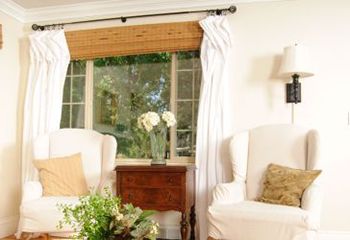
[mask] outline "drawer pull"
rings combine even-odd
[[[170,201],[174,200],[173,199],[172,196],[169,196],[168,199]]]
[[[130,194],[129,193],[127,199],[130,200],[132,199],[132,195]]]
[[[169,184],[172,184],[174,181],[173,177],[172,179],[171,177],[168,181]]]

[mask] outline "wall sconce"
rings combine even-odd
[[[301,85],[299,81],[299,77],[300,78],[310,77],[314,75],[311,67],[308,48],[305,46],[296,44],[293,46],[289,46],[284,48],[284,55],[280,71],[280,75],[283,77],[292,77],[294,83],[286,83],[286,99],[287,103],[294,103],[296,104],[301,102]]]

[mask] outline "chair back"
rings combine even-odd
[[[274,163],[285,166],[298,169],[315,169],[319,154],[318,153],[318,144],[319,140],[317,132],[301,126],[290,124],[279,124],[277,125],[269,125],[258,127],[249,131],[247,139],[247,143],[240,146],[247,146],[248,150],[242,149],[242,151],[247,151],[246,158],[246,194],[248,200],[252,200],[261,195],[263,188],[263,183],[265,179],[267,170],[269,163]],[[243,159],[237,159],[233,156],[244,156],[244,154],[233,154],[232,162],[233,166],[242,166]],[[240,165],[235,162],[240,161]]]
[[[82,129],[60,129],[60,130],[47,134],[39,136],[34,142],[34,159],[45,159],[68,156],[78,153],[82,153],[82,160],[84,172],[88,187],[98,188],[101,181],[108,171],[112,171],[114,165],[116,149],[116,141],[114,137],[101,134],[95,131]]]

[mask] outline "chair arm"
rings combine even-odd
[[[213,196],[213,200],[212,205],[219,205],[236,203],[242,201],[244,201],[244,188],[245,188],[244,184],[234,181],[230,183],[217,184],[215,188],[214,187]]]
[[[305,190],[302,196],[301,207],[303,209],[309,212],[310,214],[311,219],[310,226],[314,229],[319,229],[320,223],[321,214],[322,206],[323,193],[323,189],[322,187],[318,185],[312,184]]]
[[[106,188],[109,192],[113,193],[113,195],[116,195],[116,176],[115,171],[110,171],[106,176],[105,178],[101,180],[101,182],[99,186],[99,192],[103,194],[105,193],[104,189]]]
[[[32,200],[41,198],[43,193],[43,189],[41,183],[38,181],[29,181],[25,183],[23,189],[23,193],[22,202],[24,202]]]

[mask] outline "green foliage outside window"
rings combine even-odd
[[[170,109],[170,87],[171,65],[171,53],[159,53],[155,54],[128,56],[122,56],[94,60],[94,124],[93,128],[101,132],[112,134],[117,138],[118,144],[118,157],[141,158],[150,158],[151,154],[149,136],[137,127],[137,120],[138,116],[145,112],[150,111],[162,112]]]
[[[99,132],[112,135],[117,139],[118,145],[117,153],[119,158],[151,158],[151,151],[149,135],[137,127],[137,117],[148,111],[162,112],[170,109],[170,102],[176,106],[176,117],[178,121],[175,134],[172,139],[175,143],[176,149],[172,149],[176,156],[194,156],[195,148],[196,125],[201,77],[201,68],[199,56],[199,51],[177,52],[174,59],[173,54],[168,52],[140,55],[120,56],[90,60],[88,65],[86,60],[72,61],[68,70],[64,90],[61,124],[61,128],[82,128],[87,127],[85,120],[90,119],[89,127]],[[93,86],[87,86],[86,76],[88,71],[93,74]],[[175,101],[170,99],[171,85],[176,88]],[[85,116],[86,107],[89,107],[92,102],[92,116]],[[168,132],[167,152],[170,153],[170,132]],[[92,96],[91,102],[85,103],[86,96]],[[172,71],[175,71],[176,78],[172,79]],[[175,66],[173,63],[175,58]]]

